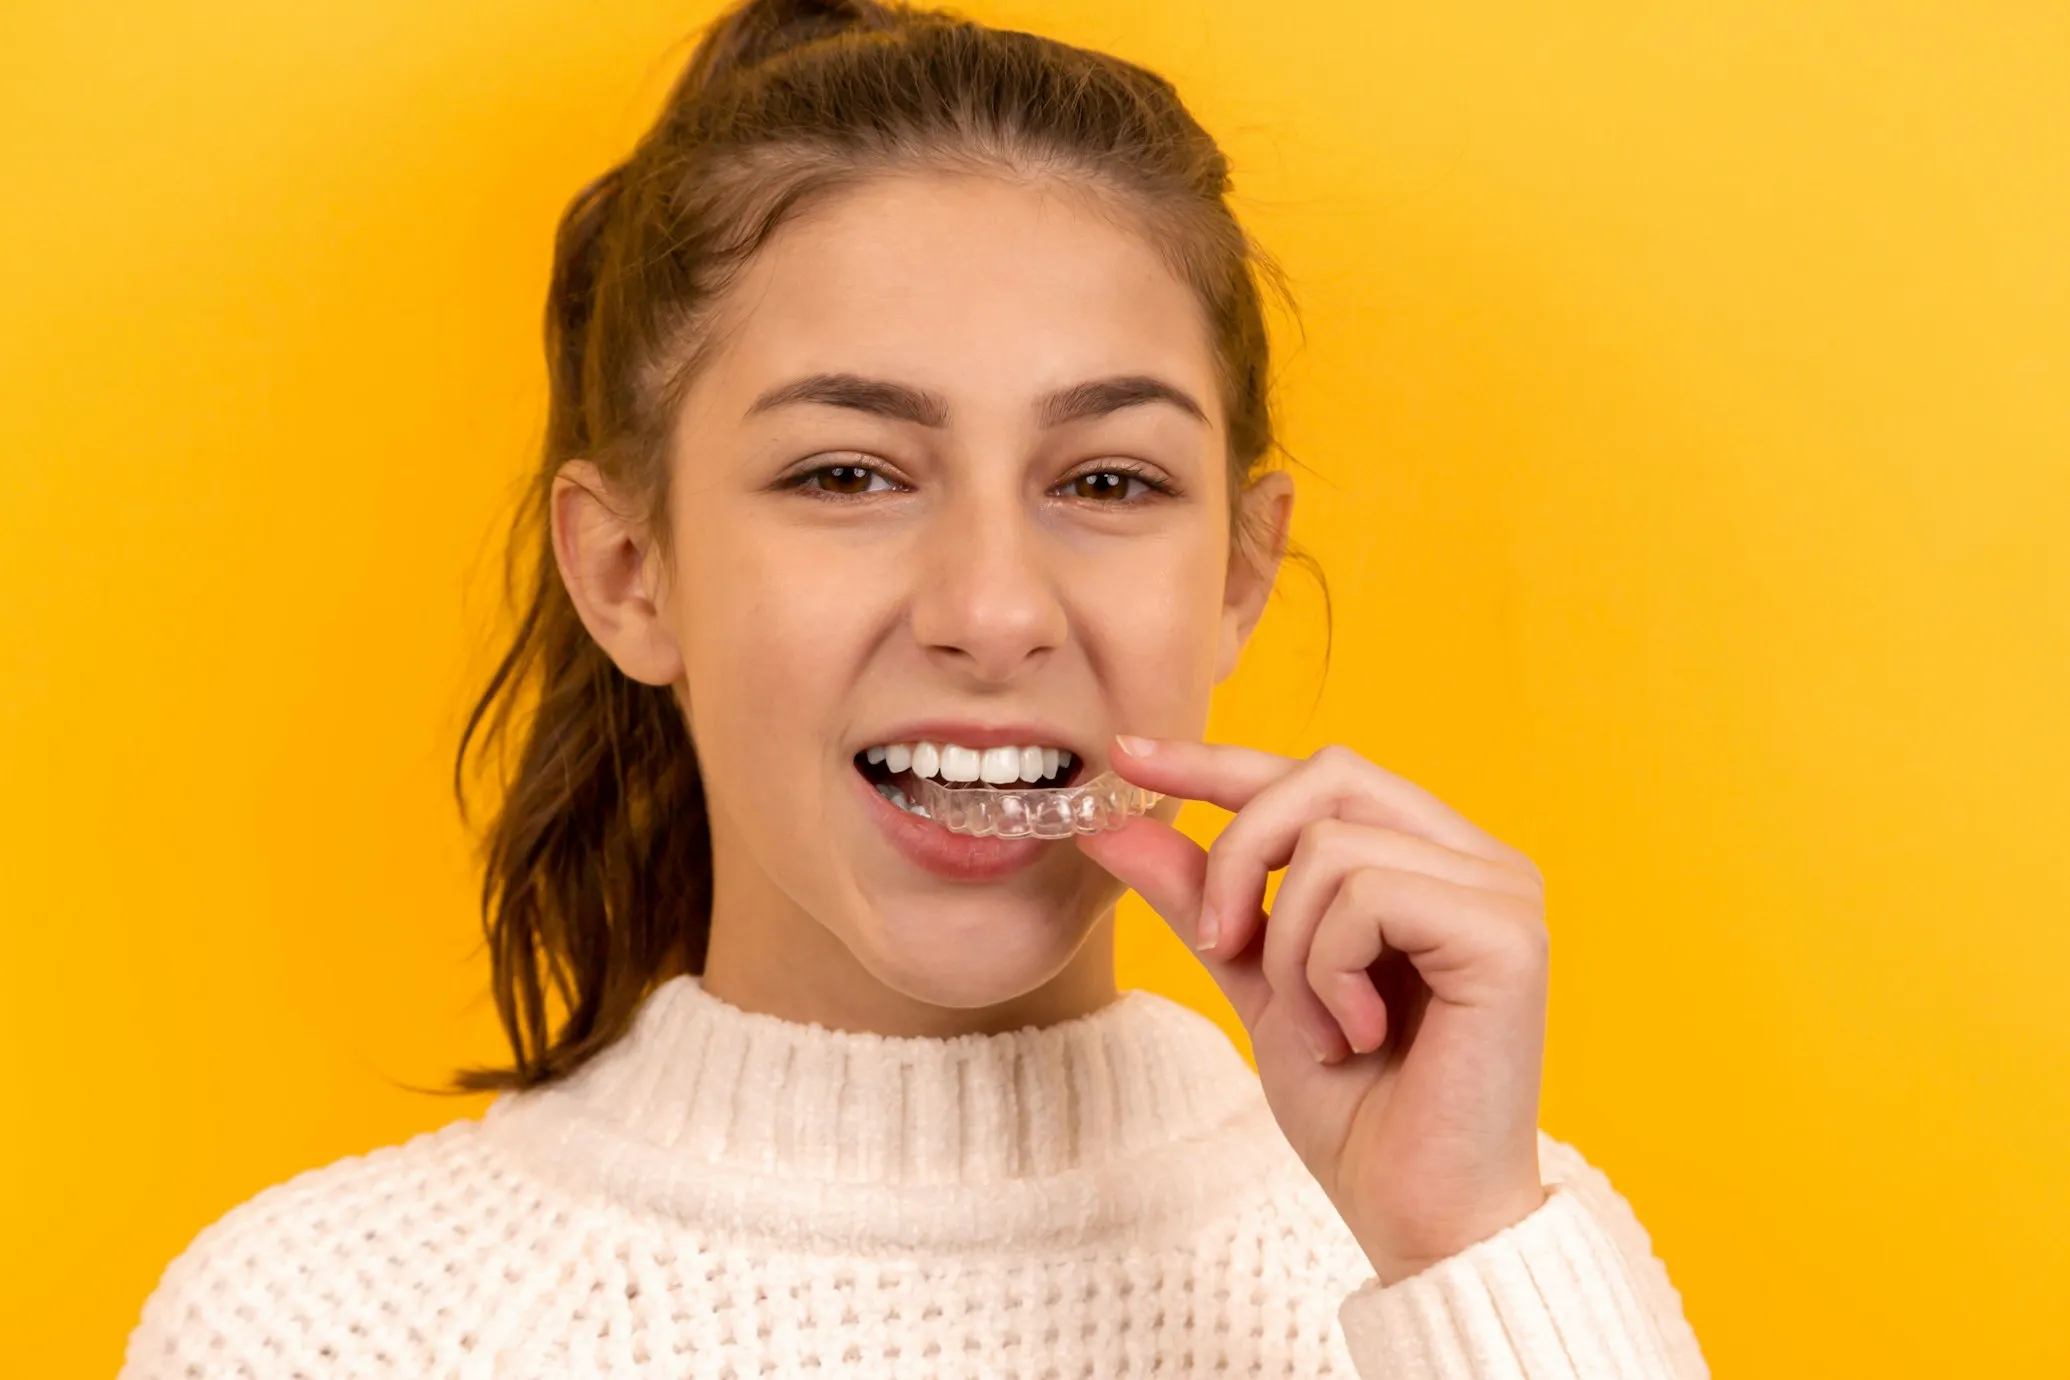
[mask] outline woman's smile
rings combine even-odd
[[[933,820],[899,806],[860,773],[851,773],[855,782],[855,795],[882,835],[905,860],[934,876],[961,883],[979,883],[1000,880],[1037,863],[1056,845],[1050,841],[1032,838],[1015,839],[981,838],[951,832]]]
[[[948,831],[919,804],[918,782],[929,779],[972,788],[1027,786],[1064,787],[1089,778],[1084,738],[1038,723],[984,725],[967,721],[930,720],[906,723],[884,731],[851,757],[853,773],[869,792],[863,804],[887,841],[910,863],[936,876],[968,884],[1006,877],[1040,860],[1052,842],[1038,839],[977,838]]]

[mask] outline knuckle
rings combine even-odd
[[[1319,946],[1311,950],[1303,969],[1307,982],[1328,1005],[1330,994],[1334,989],[1334,979],[1338,971],[1333,965],[1324,949]]]
[[[1509,966],[1518,976],[1534,979],[1544,974],[1549,968],[1550,952],[1550,933],[1545,925],[1538,923],[1526,923],[1512,926],[1508,938],[1501,948]]]
[[[1311,864],[1330,861],[1344,856],[1356,828],[1333,816],[1310,821],[1302,827],[1294,852]]]
[[[1386,901],[1392,889],[1388,874],[1379,868],[1359,868],[1347,875],[1340,888],[1340,895],[1345,903],[1361,913],[1377,911]]]
[[[1211,869],[1226,865],[1225,860],[1242,851],[1248,831],[1244,817],[1239,813],[1231,818],[1220,832],[1207,846],[1207,862]]]
[[[1363,762],[1363,757],[1353,749],[1337,743],[1323,745],[1311,754],[1307,760],[1321,767],[1343,768],[1354,763]]]

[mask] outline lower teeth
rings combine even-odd
[[[923,805],[917,805],[909,802],[902,790],[895,786],[887,784],[878,784],[877,788],[880,794],[906,812],[925,818],[931,818],[931,812]]]

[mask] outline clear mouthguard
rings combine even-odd
[[[927,815],[951,832],[980,837],[1060,839],[1122,827],[1129,818],[1147,813],[1162,797],[1108,772],[1078,786],[1047,788],[955,787],[928,776],[917,781],[917,802]]]

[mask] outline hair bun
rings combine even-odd
[[[904,17],[900,9],[872,0],[746,0],[713,22],[686,68],[679,91],[701,91],[737,72],[749,69],[791,49],[844,33],[886,31],[899,27]]]

